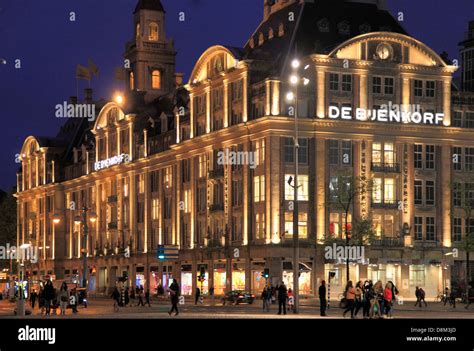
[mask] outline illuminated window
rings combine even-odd
[[[137,178],[138,178],[137,181],[138,192],[139,194],[143,194],[145,191],[144,178],[144,174],[139,174]]]
[[[274,32],[273,28],[270,28],[268,34],[268,38],[271,39],[274,37]]]
[[[265,141],[264,139],[260,139],[255,142],[255,164],[258,165],[263,165],[265,160]]]
[[[308,181],[308,175],[298,175],[298,201],[308,201],[309,196]],[[285,174],[285,200],[294,200],[294,174]],[[292,182],[289,184],[290,177]]]
[[[159,218],[159,199],[155,198],[153,198],[152,201],[152,220],[158,220]]]
[[[256,213],[256,239],[264,239],[265,237],[265,214]]]
[[[136,31],[135,36],[136,34],[136,38],[137,42],[139,40],[141,35],[140,30],[141,30],[140,23],[137,23],[136,26]]]
[[[130,72],[129,76],[130,84],[130,90],[134,90],[135,89],[135,85],[134,72],[132,72],[134,71]]]
[[[201,178],[206,176],[207,172],[207,159],[206,155],[200,155],[199,158],[199,177]]]
[[[392,143],[384,143],[384,163],[389,165],[393,165],[395,162],[395,155],[394,144]]]
[[[307,238],[307,213],[300,212],[298,216],[298,237],[301,238]],[[290,238],[293,234],[293,213],[291,212],[285,212],[285,236]]]
[[[191,211],[191,191],[189,190],[185,190],[184,193],[184,213],[190,213]]]
[[[373,143],[372,150],[372,162],[381,164],[382,162],[382,154],[381,149],[382,151],[382,144],[379,142],[375,142],[377,143]]]
[[[158,35],[158,27],[157,23],[153,22],[149,24],[149,40],[152,41],[158,41],[159,36]]]
[[[165,184],[164,184],[167,189],[171,187],[172,187],[172,172],[171,167],[166,167],[164,171],[165,171],[164,180]]]
[[[340,237],[341,232],[340,231],[340,218],[339,213],[330,213],[330,223],[329,230],[332,237]]]
[[[263,175],[261,176],[255,176],[254,179],[254,202],[258,202],[265,201],[265,176]]]
[[[395,184],[394,179],[390,178],[386,178],[384,181],[384,202],[387,204],[391,204],[395,203]]]
[[[375,214],[373,217],[372,222],[373,220],[373,225],[375,233],[376,236],[380,238],[382,235],[382,215]]]
[[[152,89],[161,89],[161,73],[159,70],[156,70],[152,71]]]
[[[373,193],[372,200],[373,202],[378,204],[382,203],[382,179],[380,178],[374,178],[373,185]]]
[[[278,36],[281,37],[284,35],[284,24],[282,23],[279,24],[278,32]]]
[[[259,36],[258,40],[259,46],[263,44],[264,42],[264,37],[263,33],[260,33]]]

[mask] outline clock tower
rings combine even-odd
[[[165,26],[165,10],[160,0],[139,0],[134,11],[133,18],[133,26],[134,30],[133,40],[126,44],[125,58],[129,64],[126,74],[126,82],[127,86],[130,91],[139,91],[145,93],[145,101],[148,102],[160,96],[169,94],[175,87],[175,53],[173,41],[166,37]]]

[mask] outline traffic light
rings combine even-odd
[[[269,278],[269,269],[267,268],[265,268],[263,273],[263,277],[267,279]]]
[[[165,261],[165,249],[164,245],[158,245],[157,252],[157,257],[158,259],[163,261],[164,259]]]
[[[203,278],[204,277],[206,272],[205,273],[205,268],[202,264],[200,267],[200,274]]]
[[[330,271],[329,273],[329,277],[332,278],[334,278],[336,276],[336,272]]]

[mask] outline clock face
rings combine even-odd
[[[392,49],[390,45],[386,43],[381,43],[377,48],[377,55],[380,59],[385,60],[389,59],[392,55]]]

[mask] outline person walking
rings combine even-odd
[[[326,296],[326,283],[323,279],[319,288],[318,292],[320,303],[320,316],[326,316],[327,301]]]
[[[143,306],[144,308],[143,293],[143,287],[139,287],[141,288],[138,291],[138,300],[137,307],[139,306]]]
[[[290,289],[292,288],[288,289],[288,311],[293,311],[294,307],[294,297],[292,289]]]
[[[35,289],[34,289],[30,296],[30,303],[33,310],[34,310],[35,306],[35,303],[38,297],[38,294],[37,294]]]
[[[64,316],[66,314],[66,310],[68,305],[69,296],[68,289],[66,282],[63,282],[60,288],[59,295],[58,293],[58,298],[60,306],[60,315]]]
[[[392,291],[392,287],[390,283],[387,283],[384,290],[384,306],[385,310],[384,313],[388,319],[392,317],[391,313],[391,309],[393,296]]]
[[[269,312],[270,308],[271,298],[271,292],[269,288],[270,287],[265,286],[262,292],[263,311],[265,312]]]
[[[365,319],[370,317],[370,313],[371,301],[370,302],[371,296],[372,282],[370,281],[366,281],[364,282],[363,291],[363,295],[362,299],[363,307],[363,318]]]
[[[360,309],[363,308],[363,285],[362,281],[360,281],[356,284],[355,291],[355,308],[354,317],[357,317],[357,315]]]
[[[343,317],[345,318],[347,312],[351,311],[351,319],[355,318],[354,317],[354,303],[356,291],[353,285],[352,281],[349,281],[346,286],[344,294],[346,299],[347,306],[343,313]]]
[[[172,306],[170,311],[167,313],[171,316],[172,313],[175,312],[176,317],[179,313],[178,309],[179,293],[180,290],[179,285],[176,280],[177,279],[173,279],[173,282],[168,289],[170,296]]]
[[[145,305],[149,305],[147,306],[151,307],[150,292],[150,291],[148,288],[145,293]]]
[[[288,292],[286,287],[284,283],[281,283],[279,287],[278,288],[278,300],[279,308],[278,315],[281,315],[282,311],[285,316],[286,314],[286,304],[288,296]]]
[[[46,284],[44,288],[44,295],[46,315],[50,316],[51,306],[52,302],[54,298],[54,288],[52,284],[51,280],[47,280]]]
[[[200,298],[201,294],[200,288],[198,287],[196,287],[195,294],[195,304],[196,306]]]
[[[78,313],[77,306],[78,308],[78,296],[76,288],[74,288],[71,290],[70,297],[70,303],[72,308],[72,312],[75,314]]]
[[[114,312],[118,312],[119,311],[120,297],[120,293],[117,287],[115,287],[113,293],[112,291],[111,297],[114,301]]]
[[[420,295],[420,308],[421,306],[421,302],[423,302],[426,308],[427,306],[427,304],[425,300],[426,293],[425,292],[422,288],[419,289]]]
[[[383,296],[383,290],[381,281],[377,281],[373,286],[370,292],[370,297],[371,305],[369,314],[370,318],[374,318],[375,314],[376,314],[378,318],[381,318],[381,306],[380,302],[379,297],[382,293]]]
[[[389,285],[390,283],[392,294],[391,306],[390,313],[391,311],[391,316],[393,319],[394,306],[395,308],[397,296],[399,293],[398,289],[392,281],[388,281]]]

